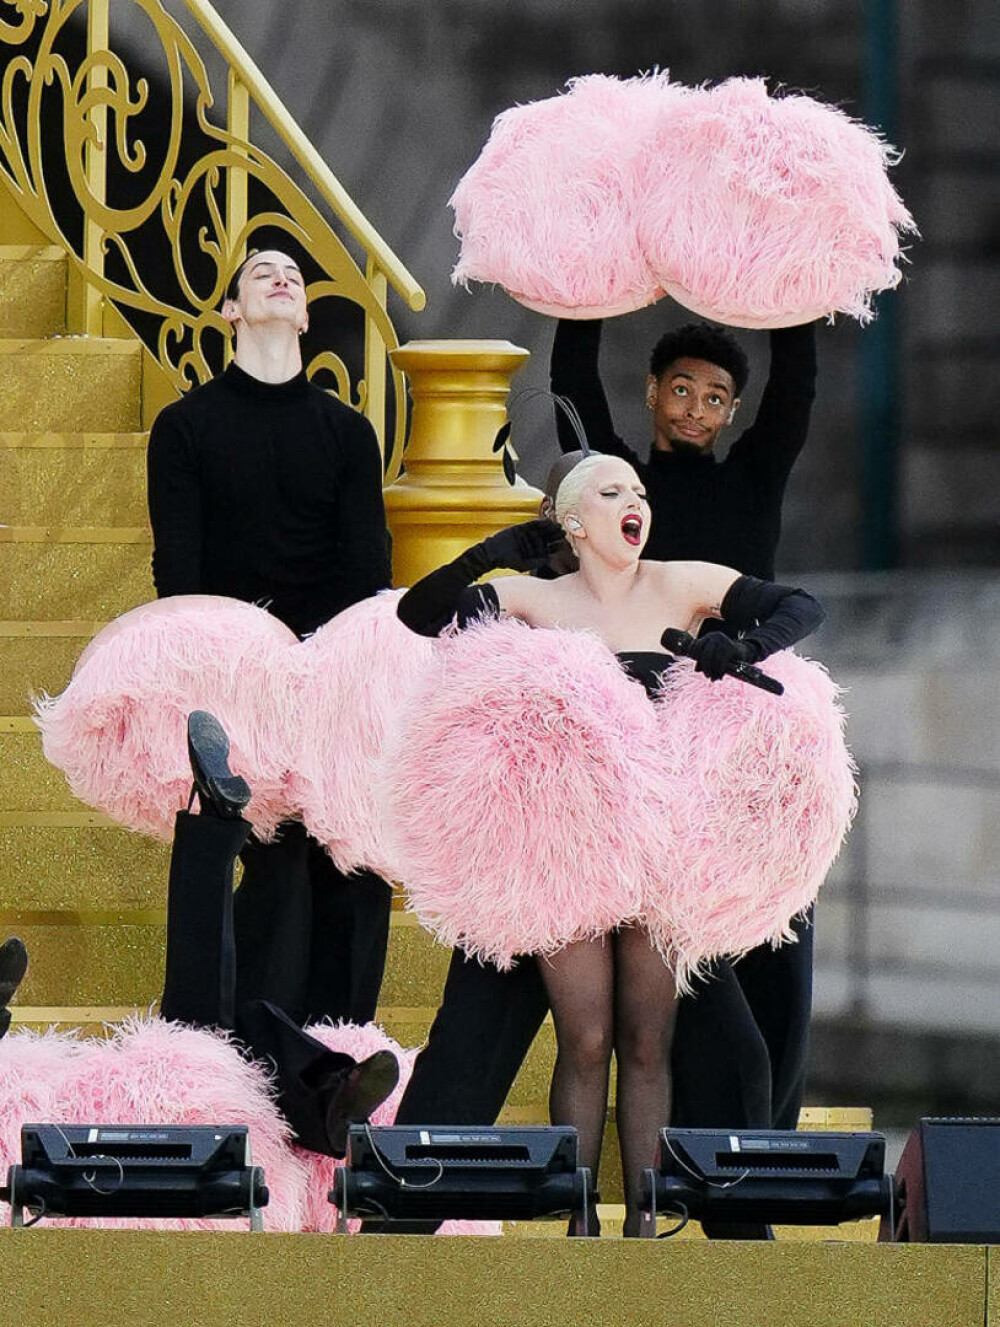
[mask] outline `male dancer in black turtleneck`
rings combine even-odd
[[[552,390],[575,403],[592,450],[622,457],[634,465],[645,483],[653,519],[645,556],[659,560],[700,559],[734,567],[745,574],[772,581],[786,480],[806,438],[815,385],[815,339],[812,325],[771,332],[771,370],[756,419],[719,462],[713,450],[724,428],[734,421],[748,374],[747,358],[730,335],[701,323],[663,336],[654,349],[645,391],[655,438],[646,464],[616,434],[598,372],[601,322],[564,320],[557,325],[551,365]],[[734,966],[721,962],[693,999],[681,1000],[673,1044],[673,1124],[694,1127],[769,1126],[794,1129],[802,1096],[812,984],[812,931],[797,924],[798,945],[756,950]],[[397,1123],[490,1123],[496,1118],[547,1009],[536,961],[524,958],[507,974],[454,952],[441,1006],[397,1114]],[[556,412],[563,451],[578,448],[579,439],[561,412]],[[758,1235],[759,1229],[722,1227],[710,1233]]]
[[[234,276],[221,311],[235,332],[235,360],[223,373],[165,408],[153,423],[148,452],[148,498],[154,542],[153,572],[157,595],[218,594],[262,604],[302,637],[340,611],[390,584],[390,559],[382,496],[382,464],[374,429],[361,415],[305,378],[298,338],[308,327],[304,280],[296,263],[283,252],[268,250],[251,255]],[[383,880],[362,874],[344,877],[298,823],[284,826],[275,844],[250,841],[241,853],[245,872],[235,900],[236,996],[238,1008],[260,997],[283,1009],[297,1022],[327,1016],[365,1022],[374,1015],[388,940],[390,888]]]

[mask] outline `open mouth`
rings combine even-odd
[[[641,540],[642,528],[642,521],[640,516],[631,514],[624,517],[621,524],[621,528],[623,536],[630,545],[638,546]]]

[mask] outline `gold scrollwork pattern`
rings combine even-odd
[[[386,451],[387,480],[398,474],[406,424],[404,379],[386,355],[399,342],[381,296],[368,278],[379,255],[366,248],[360,266],[339,234],[297,183],[261,147],[209,118],[215,102],[205,65],[190,37],[158,0],[113,0],[112,19],[126,7],[143,15],[157,42],[152,52],[143,43],[141,73],[129,68],[136,54],[112,49],[114,38],[90,50],[88,8],[98,4],[106,26],[109,0],[0,0],[0,41],[6,48],[0,95],[0,171],[30,220],[82,267],[85,280],[129,319],[180,391],[211,376],[221,366],[228,329],[218,310],[230,276],[260,231],[289,237],[309,259],[308,286],[312,324],[341,330],[307,343],[307,372],[331,374],[337,393],[370,417]],[[97,234],[97,261],[86,252],[86,228]],[[247,197],[264,206],[247,216]],[[323,200],[341,221],[334,200]],[[233,195],[243,202],[226,208]],[[230,80],[241,71],[230,64]]]

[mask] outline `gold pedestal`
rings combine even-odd
[[[408,375],[413,406],[411,433],[404,460],[406,473],[385,490],[386,515],[393,538],[394,582],[406,587],[493,532],[534,517],[543,494],[519,480],[514,487],[506,483],[500,454],[493,451],[495,436],[506,420],[506,407],[511,375],[529,358],[529,352],[506,341],[441,340],[408,343],[390,352],[393,362]]]

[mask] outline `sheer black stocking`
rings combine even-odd
[[[539,963],[553,1015],[557,1041],[557,1058],[550,1091],[550,1118],[553,1124],[573,1125],[579,1135],[579,1164],[590,1169],[596,1187],[607,1107],[609,1071],[613,1036],[613,943],[610,937],[573,944]],[[596,1222],[592,1223],[592,1233],[597,1233]]]
[[[653,1165],[659,1129],[670,1123],[670,1066],[671,1044],[677,1006],[677,993],[673,973],[650,943],[647,933],[639,927],[626,927],[614,936],[614,1037],[617,1066],[616,1114],[625,1190],[626,1210],[624,1233],[627,1237],[640,1234],[639,1190],[643,1172]]]

